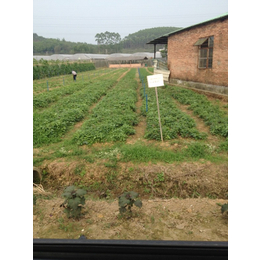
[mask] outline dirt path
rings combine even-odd
[[[141,86],[142,85],[140,82],[138,74],[138,71],[136,71],[136,76],[135,80],[137,81],[138,85],[137,92],[138,100],[136,104],[136,112],[138,115],[139,121],[137,126],[134,126],[135,132],[135,134],[130,136],[129,137],[125,143],[132,144],[139,140],[143,140],[144,135],[146,127],[146,122],[145,118],[141,115],[142,99],[140,94]]]

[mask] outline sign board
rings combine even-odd
[[[164,86],[163,75],[164,74],[157,74],[148,76],[147,77],[148,86],[149,88],[156,87]]]

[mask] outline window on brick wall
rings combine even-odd
[[[199,59],[198,68],[204,68],[202,69],[208,68],[212,68],[213,60],[213,50],[214,40],[214,36],[209,36],[211,37],[200,38],[194,45],[199,47]]]

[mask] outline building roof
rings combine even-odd
[[[228,13],[224,13],[226,14],[223,14],[211,19],[198,23],[184,28],[178,29],[174,31],[167,34],[165,34],[158,38],[154,39],[146,44],[167,44],[168,42],[168,37],[176,33],[184,31],[200,25],[203,25],[212,22],[216,20],[226,19],[228,17]]]

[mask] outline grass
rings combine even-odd
[[[192,141],[192,142],[179,145],[180,149],[175,150],[168,148],[163,148],[156,144],[147,144],[140,142],[131,145],[119,142],[114,144],[109,147],[104,146],[104,147],[95,148],[91,146],[86,149],[76,146],[77,145],[59,146],[53,147],[54,152],[40,153],[40,155],[35,155],[33,160],[34,166],[40,166],[45,161],[51,161],[59,158],[63,158],[69,161],[82,160],[89,163],[96,163],[100,161],[107,160],[103,163],[106,167],[113,168],[117,168],[117,163],[120,162],[146,163],[151,162],[163,162],[168,163],[188,161],[196,161],[203,159],[213,162],[223,161],[227,161],[227,141],[220,142],[218,147],[213,152],[213,146],[208,144],[204,141]]]

